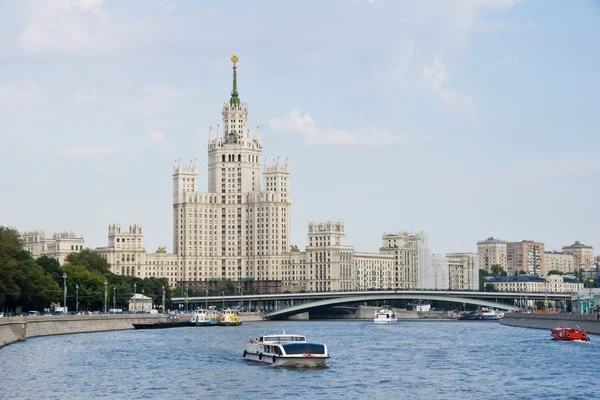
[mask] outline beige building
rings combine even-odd
[[[479,268],[484,269],[490,273],[493,265],[500,265],[504,271],[507,271],[507,243],[508,242],[490,237],[488,239],[477,242],[478,260]]]
[[[474,253],[451,253],[445,255],[448,260],[448,271],[449,275],[448,284],[449,289],[454,290],[479,290],[479,278],[478,255]]]
[[[574,272],[574,255],[562,252],[558,252],[554,251],[552,252],[545,252],[544,257],[544,262],[542,268],[540,272],[541,275],[548,275],[549,271],[560,271],[566,273]]]
[[[45,254],[48,257],[57,259],[60,265],[63,265],[68,254],[81,251],[84,247],[84,238],[78,236],[73,232],[62,232],[54,233],[51,238],[46,238],[44,230],[30,231],[23,232],[21,236],[23,249],[29,251],[35,259]]]
[[[142,278],[154,277],[159,278],[166,278],[171,286],[175,286],[179,282],[183,271],[183,267],[179,262],[177,255],[167,253],[165,247],[161,247],[154,253],[146,253],[146,249],[143,244],[143,228],[141,224],[134,224],[129,226],[128,230],[124,230],[121,225],[117,223],[109,226],[108,237],[108,246],[95,249],[107,260],[110,267],[111,272],[120,275],[136,276]],[[191,271],[192,274],[197,274],[197,271]]]
[[[525,271],[525,273],[533,275],[540,275],[544,261],[544,243],[526,240],[519,242],[511,242],[507,243],[507,270],[508,275],[513,275],[520,271]]]
[[[412,234],[407,231],[403,231],[398,233],[384,233],[382,239],[382,246],[379,253],[393,255],[395,263],[394,268],[394,281],[399,289],[413,289],[420,288],[423,280],[431,264],[431,255],[428,246],[426,235],[422,232]]]
[[[395,259],[394,255],[388,254],[355,252],[353,256],[355,276],[355,289],[363,291],[375,289],[389,289],[396,288],[395,279]]]
[[[306,279],[307,291],[340,291],[355,290],[353,258],[353,247],[345,244],[345,238],[344,223],[340,221],[327,221],[323,222],[310,222],[308,226],[308,245],[306,249]]]
[[[576,270],[580,269],[589,270],[595,267],[594,260],[593,247],[583,244],[577,241],[575,243],[569,246],[565,246],[562,248],[564,253],[568,254],[572,254],[574,257],[574,269]]]

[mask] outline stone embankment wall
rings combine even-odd
[[[10,344],[17,341],[22,341],[28,338],[43,336],[80,333],[106,331],[133,329],[133,323],[162,320],[162,315],[98,315],[86,316],[82,315],[80,316],[48,316],[0,318],[0,347]]]
[[[594,315],[560,314],[546,314],[546,315],[522,313],[506,313],[504,318],[501,322],[502,325],[522,327],[542,329],[550,329],[561,325],[573,328],[577,325],[589,333],[600,334],[600,321],[596,320]]]

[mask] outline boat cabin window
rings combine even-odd
[[[271,342],[304,342],[306,341],[305,337],[299,336],[268,336],[263,340]]]
[[[293,354],[304,354],[308,353],[313,354],[325,354],[325,350],[324,345],[319,344],[303,343],[291,343],[282,345],[283,348],[288,355]]]

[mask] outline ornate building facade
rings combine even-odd
[[[217,281],[231,280],[238,289],[266,292],[289,291],[338,291],[420,287],[420,276],[427,267],[430,258],[424,233],[410,234],[406,231],[395,234],[384,234],[380,253],[355,253],[353,247],[345,243],[345,227],[342,221],[309,222],[308,227],[308,245],[303,252],[290,243],[291,204],[290,171],[287,160],[274,159],[269,164],[263,157],[259,127],[253,136],[248,128],[248,106],[239,99],[237,87],[237,58],[233,55],[233,86],[230,98],[222,107],[222,124],[217,125],[215,133],[210,128],[208,142],[208,191],[200,192],[198,186],[198,167],[194,162],[184,163],[176,160],[173,169],[173,254],[168,254],[163,246],[155,253],[147,253],[143,245],[143,227],[138,224],[131,225],[126,232],[119,223],[109,226],[108,246],[97,249],[109,263],[113,273],[141,277],[165,277],[172,287],[183,286],[198,289],[212,288]]]
[[[23,248],[31,253],[35,259],[43,255],[57,259],[60,265],[63,265],[68,254],[81,251],[84,247],[84,238],[76,235],[74,232],[58,232],[53,234],[51,238],[46,238],[44,230],[28,231],[22,233],[22,237]]]

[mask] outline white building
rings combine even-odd
[[[431,266],[431,254],[429,250],[426,235],[422,232],[411,234],[406,231],[396,233],[384,233],[382,239],[382,246],[380,249],[380,253],[393,255],[395,263],[394,268],[394,281],[399,289],[413,289],[420,288],[425,275]]]
[[[559,275],[550,275],[545,279],[539,276],[529,275],[523,275],[519,276],[501,276],[486,279],[486,285],[493,285],[497,291],[506,292],[537,293],[575,293],[583,289],[584,285],[577,281],[569,279]]]
[[[151,311],[152,307],[152,299],[149,297],[142,294],[134,294],[129,301],[129,311],[134,312],[145,312],[147,313]]]
[[[479,290],[479,280],[478,255],[474,253],[450,253],[445,255],[448,260],[448,264],[449,280],[448,278],[449,289],[454,290]]]
[[[422,284],[422,289],[433,289],[435,290],[450,289],[450,285],[449,281],[450,277],[449,268],[449,259],[445,255],[435,254],[432,257],[432,262],[431,267],[424,276]]]
[[[81,251],[84,247],[84,238],[76,236],[74,232],[62,232],[54,233],[51,238],[46,238],[43,230],[24,232],[21,234],[23,248],[31,253],[35,259],[45,254],[48,257],[57,259],[60,265],[63,265],[68,254]]]

